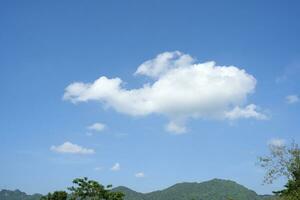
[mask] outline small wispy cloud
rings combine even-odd
[[[138,178],[144,178],[145,176],[144,172],[139,172],[135,174],[135,177]]]
[[[106,125],[102,123],[96,122],[98,123],[95,123],[87,127],[88,130],[93,131],[99,132],[103,131],[106,127]]]
[[[129,135],[126,133],[116,133],[114,136],[119,139],[121,139],[126,137]]]
[[[244,119],[253,118],[259,120],[267,120],[268,118],[266,115],[257,111],[257,106],[253,104],[250,104],[244,108],[236,107],[232,110],[228,112],[225,113],[225,114],[227,118],[232,120],[244,118]]]
[[[91,136],[95,134],[91,132],[86,132],[87,137],[88,136]]]
[[[293,81],[291,82],[297,81],[300,73],[300,64],[299,60],[295,60],[291,62],[290,62],[287,66],[283,67],[283,71],[281,75],[279,75],[276,79],[276,83],[280,84],[281,83],[288,81]]]
[[[177,135],[178,134],[183,134],[187,132],[187,128],[185,127],[184,123],[177,122],[173,121],[171,121],[165,126],[165,130],[169,132]]]
[[[95,171],[99,171],[103,170],[103,167],[99,166],[94,168]]]
[[[285,98],[287,103],[290,104],[292,104],[300,102],[300,97],[297,95],[287,95],[289,96],[285,96],[287,97]]]
[[[267,143],[269,147],[273,147],[277,148],[284,147],[286,143],[287,142],[283,139],[277,138],[272,138],[274,139],[270,139]]]
[[[118,171],[122,168],[121,167],[119,163],[115,163],[111,168],[111,171]]]
[[[58,153],[75,154],[93,154],[96,152],[93,149],[85,148],[76,144],[72,144],[72,143],[67,141],[61,145],[57,145],[59,146],[52,145],[50,148],[50,150]]]

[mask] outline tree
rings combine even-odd
[[[66,200],[67,198],[67,193],[64,191],[56,191],[53,193],[48,193],[48,195],[42,197],[41,200]]]
[[[105,187],[97,182],[97,181],[92,180],[88,180],[88,179],[89,178],[85,177],[83,178],[78,178],[73,180],[73,184],[75,184],[76,185],[69,188],[68,188],[71,192],[71,200],[79,200],[77,199],[84,200],[123,200],[124,194],[120,192],[115,192],[111,191],[112,185],[109,185]]]
[[[287,178],[288,181],[283,190],[274,192],[277,195],[283,199],[288,200],[300,200],[300,150],[297,144],[293,142],[292,144],[288,146],[281,144],[273,145],[269,145],[270,151],[270,155],[265,157],[259,157],[259,165],[267,170],[264,180],[265,183],[271,183],[278,178],[283,176]]]

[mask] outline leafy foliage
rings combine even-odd
[[[41,200],[67,200],[67,198],[68,194],[64,191],[56,191],[53,193],[48,193],[48,195],[42,197]]]
[[[79,200],[77,199],[84,200],[122,200],[124,196],[125,195],[121,192],[115,192],[111,191],[112,185],[109,185],[105,187],[97,182],[97,181],[92,180],[88,180],[88,179],[89,178],[86,177],[82,178],[78,178],[74,180],[73,179],[73,184],[76,184],[68,189],[71,191],[71,200]]]
[[[281,198],[279,199],[288,200],[300,200],[300,150],[297,144],[293,143],[289,146],[284,145],[276,146],[270,146],[270,155],[268,156],[259,158],[260,165],[264,168],[268,170],[265,177],[265,182],[272,183],[276,179],[281,176],[285,176],[288,180],[284,190],[273,192]]]

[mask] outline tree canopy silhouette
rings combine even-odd
[[[96,181],[92,180],[90,180],[86,177],[82,178],[78,178],[74,180],[73,181],[74,186],[68,188],[71,192],[71,200],[123,200],[124,194],[120,192],[115,192],[111,191],[112,185],[107,185],[106,187],[102,185]]]
[[[268,183],[272,183],[276,179],[282,176],[286,177],[288,181],[283,190],[273,192],[282,199],[287,200],[300,200],[300,150],[298,145],[294,141],[290,146],[284,145],[269,145],[270,151],[270,156],[260,157],[259,160],[260,166],[267,170],[265,177],[264,182]]]

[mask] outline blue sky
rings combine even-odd
[[[165,188],[178,182],[189,181],[199,182],[215,178],[221,178],[234,180],[260,193],[268,193],[281,187],[284,181],[279,181],[272,185],[262,185],[264,172],[255,165],[258,156],[266,154],[270,143],[288,142],[292,140],[299,141],[300,89],[299,2],[295,1],[114,1],[4,1],[0,1],[0,119],[1,123],[0,130],[0,188],[20,189],[30,193],[39,192],[44,193],[69,186],[73,178],[85,176],[98,180],[103,184],[124,185],[136,190],[144,192]]]

